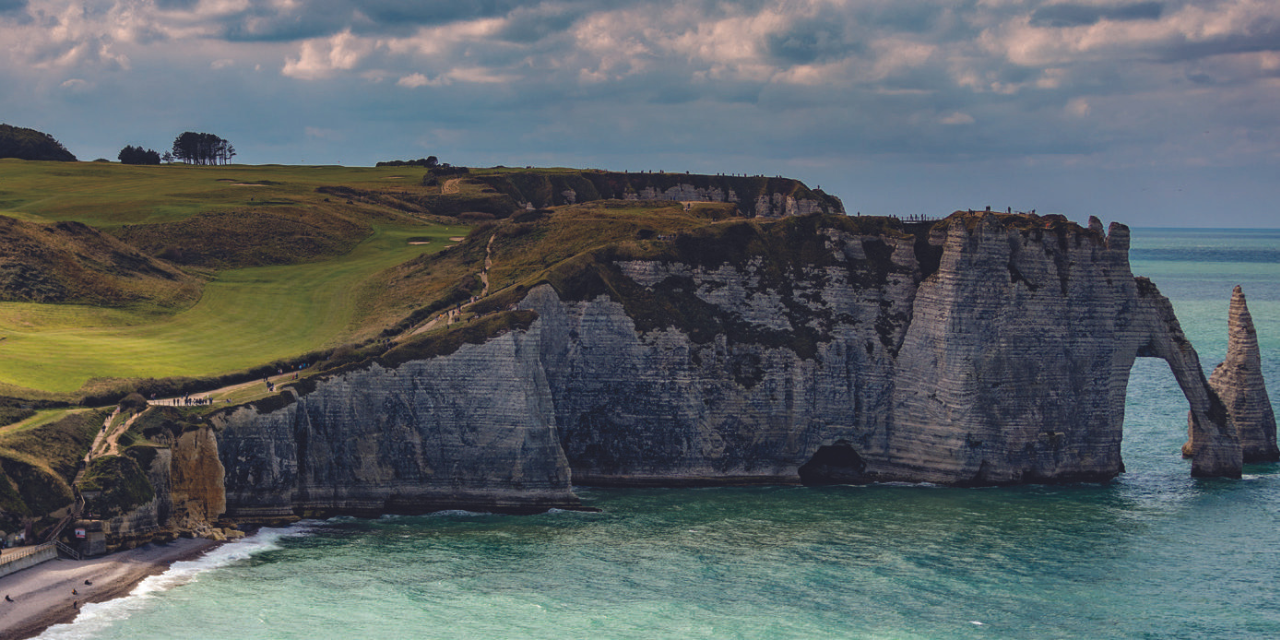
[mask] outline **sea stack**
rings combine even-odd
[[[1234,423],[1240,440],[1244,463],[1280,461],[1280,451],[1277,447],[1275,415],[1266,390],[1261,368],[1260,352],[1255,328],[1241,286],[1236,286],[1233,291],[1229,312],[1229,343],[1225,360],[1214,369],[1209,381],[1211,387],[1223,401]]]

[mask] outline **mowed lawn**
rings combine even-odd
[[[221,272],[206,287],[197,305],[176,315],[70,305],[42,305],[23,303],[0,303],[0,382],[27,388],[63,393],[75,391],[91,378],[120,378],[215,375],[240,370],[346,342],[355,330],[361,312],[356,303],[361,285],[370,275],[423,253],[438,251],[449,244],[448,237],[466,235],[467,227],[457,226],[376,227],[373,234],[349,253],[333,260],[310,264],[239,269]],[[426,245],[408,244],[411,237],[431,237]]]

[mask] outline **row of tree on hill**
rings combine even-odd
[[[214,134],[191,132],[185,132],[175,138],[172,149],[161,154],[153,150],[130,145],[121,150],[118,159],[125,164],[155,164],[178,162],[202,165],[228,164],[237,153],[230,142]]]
[[[437,157],[433,155],[426,158],[422,158],[415,160],[403,160],[381,161],[377,162],[375,166],[380,167],[421,166],[419,167],[433,168],[441,166]],[[448,162],[442,166],[449,167]]]

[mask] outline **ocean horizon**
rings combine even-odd
[[[559,511],[522,516],[451,511],[422,516],[344,517],[267,529],[146,580],[129,597],[85,606],[75,622],[51,627],[40,638],[99,640],[192,637],[218,639],[485,638],[677,638],[1038,639],[1052,638],[1271,639],[1280,633],[1280,464],[1246,465],[1242,480],[1193,479],[1179,448],[1185,440],[1187,403],[1164,361],[1140,357],[1129,380],[1122,451],[1127,471],[1110,483],[962,489],[923,485],[645,489],[578,488],[583,503],[599,513]],[[1208,375],[1226,352],[1228,306],[1233,286],[1242,285],[1258,332],[1264,371],[1274,401],[1280,385],[1280,229],[1132,229],[1132,272],[1150,278],[1170,300]]]

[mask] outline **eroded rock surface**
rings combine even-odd
[[[319,382],[314,390],[281,407],[241,407],[213,419],[220,430],[219,453],[226,472],[227,516],[265,518],[295,515],[410,513],[456,508],[520,511],[575,506],[579,502],[570,489],[570,469],[559,447],[549,390],[538,359],[539,335],[535,332],[511,332],[480,345],[464,345],[451,355],[408,363],[394,370],[376,366]]]
[[[309,513],[370,513],[454,507],[530,510],[577,504],[571,484],[642,485],[902,481],[973,485],[1107,480],[1120,473],[1125,391],[1136,356],[1166,359],[1191,406],[1189,450],[1194,476],[1239,476],[1242,446],[1227,408],[1208,382],[1167,301],[1147,279],[1133,277],[1128,262],[1129,230],[1114,222],[1106,232],[1095,218],[1086,229],[1055,218],[960,213],[937,225],[915,225],[906,233],[859,234],[835,224],[759,255],[711,261],[695,241],[679,259],[615,261],[610,267],[649,308],[624,293],[580,295],[541,284],[518,304],[538,314],[532,325],[434,358],[331,375],[289,402],[234,409],[216,419],[229,514],[250,518]]]
[[[1214,370],[1208,382],[1222,400],[1239,433],[1244,462],[1280,462],[1280,451],[1277,447],[1275,415],[1263,380],[1258,339],[1242,288],[1237,285],[1233,291],[1229,308],[1228,327],[1229,342],[1226,357]]]

